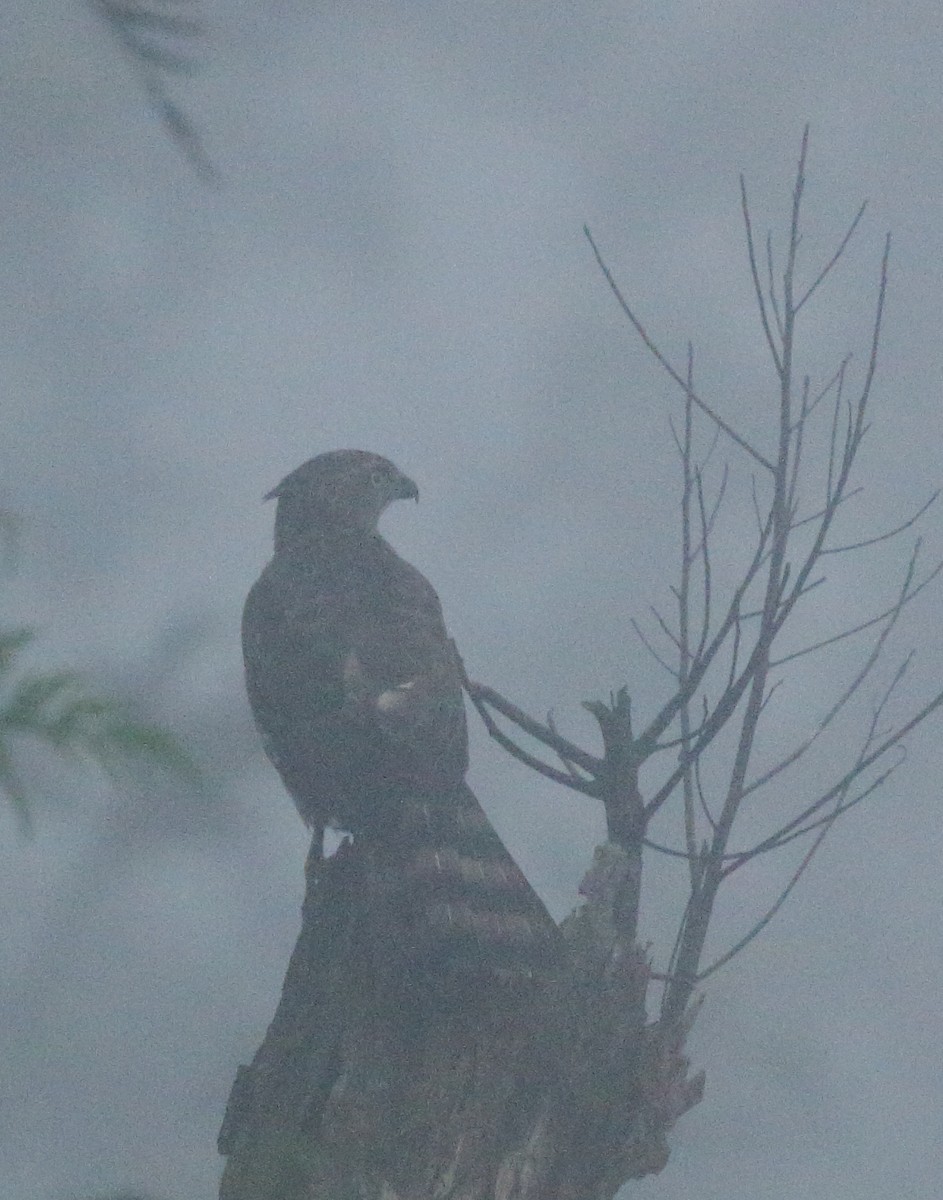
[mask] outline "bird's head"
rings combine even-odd
[[[360,450],[339,450],[321,454],[307,461],[283,479],[264,499],[277,498],[275,530],[276,549],[325,526],[373,533],[385,508],[396,499],[419,499],[417,485],[383,456]]]

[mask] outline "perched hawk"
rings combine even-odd
[[[417,486],[384,457],[346,449],[316,456],[291,473],[266,498],[277,497],[274,556],[246,598],[242,631],[248,696],[263,744],[305,822],[319,835],[326,826],[352,833],[355,846],[398,847],[396,896],[421,941],[456,963],[483,962],[512,970],[553,964],[559,953],[558,931],[466,785],[467,737],[459,666],[434,589],[418,570],[403,560],[376,530],[379,517],[393,500],[418,498]]]

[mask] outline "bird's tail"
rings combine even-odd
[[[559,929],[494,829],[472,791],[463,783],[457,791],[444,798],[408,797],[402,807],[401,843],[406,859],[410,911],[418,945],[454,966],[534,976],[554,971],[563,964],[563,945]]]

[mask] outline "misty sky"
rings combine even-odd
[[[162,1200],[211,1200],[219,1174],[215,1137],[236,1065],[249,1060],[272,1014],[298,923],[306,835],[255,739],[242,687],[238,624],[243,597],[269,553],[273,510],[259,499],[288,471],[321,450],[351,445],[385,453],[420,483],[422,503],[390,511],[383,530],[434,582],[470,672],[594,746],[580,702],[626,683],[642,713],[665,697],[666,681],[629,626],[669,599],[676,568],[678,475],[668,422],[679,400],[619,313],[580,230],[588,222],[615,274],[666,351],[680,364],[692,339],[701,389],[727,418],[771,448],[775,391],[752,298],[739,211],[738,172],[747,173],[756,227],[782,234],[803,123],[812,126],[803,268],[830,254],[863,197],[871,204],[846,258],[806,317],[802,368],[822,382],[849,348],[861,380],[884,232],[895,234],[884,343],[859,483],[866,488],[842,527],[851,542],[900,522],[941,482],[943,25],[938,4],[680,2],[315,4],[312,0],[220,0],[205,4],[204,70],[172,91],[200,127],[224,185],[204,187],[149,112],[134,71],[81,0],[8,0],[0,19],[0,372],[4,408],[0,505],[23,518],[19,573],[5,582],[3,623],[35,620],[46,633],[33,665],[71,664],[135,698],[143,714],[173,726],[208,766],[204,795],[152,776],[112,789],[91,772],[24,756],[37,798],[37,837],[24,843],[8,813],[0,814],[0,1195],[6,1200],[59,1200],[132,1185]],[[706,1100],[676,1128],[668,1168],[625,1194],[727,1200],[937,1200],[943,1193],[939,996],[943,991],[939,720],[908,740],[909,758],[887,788],[832,832],[796,897],[759,942],[711,981],[689,1052],[708,1077]],[[556,917],[567,912],[602,829],[602,814],[509,761],[475,728],[471,783]],[[911,541],[834,562],[804,617],[808,641],[865,618],[892,599]],[[844,649],[828,661],[803,660],[771,707],[766,751],[800,736],[855,658]],[[943,588],[915,602],[877,687],[912,645],[920,648],[908,688],[919,699],[943,681]],[[719,581],[736,573],[751,522],[749,462],[722,444],[733,482],[714,550]],[[715,952],[750,926],[797,860],[783,858],[743,878],[718,914]],[[654,863],[642,931],[663,966],[682,877]],[[846,737],[793,783],[802,799],[860,734],[849,720]],[[754,833],[797,799],[783,786],[747,815]],[[938,512],[923,526],[927,563],[943,554]]]

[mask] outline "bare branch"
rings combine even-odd
[[[700,464],[700,469],[702,473],[705,471],[713,456],[720,439],[721,430],[715,426],[711,444],[703,458]]]
[[[765,529],[769,531],[770,541],[760,628],[746,666],[718,702],[699,744],[706,743],[732,716],[745,694],[746,698],[729,782],[697,896],[697,907],[690,912],[678,951],[676,976],[667,989],[664,1011],[667,1017],[676,1018],[685,1008],[695,983],[717,892],[722,880],[722,860],[739,808],[767,685],[771,646],[780,626],[789,569],[786,553],[794,518],[789,505],[788,481],[790,472],[791,416],[795,313],[793,286],[800,235],[800,216],[808,138],[808,125],[804,130],[794,192],[785,270],[783,276],[783,327],[781,353],[776,353],[759,285],[751,232],[748,237],[751,262],[763,325],[779,376],[779,432],[773,496]],[[808,557],[792,598],[793,606],[801,593],[815,557]],[[670,778],[645,810],[655,812],[656,801],[663,804],[672,785]],[[747,222],[749,218],[745,187],[741,189]]]
[[[677,681],[678,676],[677,670],[665,661],[654,648],[645,635],[637,621],[633,618],[630,618],[630,622],[635,632],[645,647],[658,664]]]
[[[754,512],[758,533],[762,536],[764,524],[761,514],[757,493],[756,480],[755,474],[751,478],[751,493]]]
[[[663,856],[678,860],[691,861],[691,856],[687,852],[655,841],[648,837],[642,838],[642,845],[648,849]]]
[[[584,226],[584,233],[592,249],[597,262],[619,305],[648,349],[675,382],[686,392],[687,387],[682,376],[677,372],[650,337],[624,297],[602,256],[593,238],[588,226]],[[773,464],[751,445],[726,422],[704,401],[696,393],[691,393],[695,404],[724,432],[753,458],[771,472],[775,471]]]
[[[833,480],[836,468],[835,466],[838,430],[838,421],[842,406],[844,386],[847,368],[852,356],[848,355],[839,368],[839,376],[837,385],[830,437],[828,472],[826,490],[826,506],[831,504],[833,492]]]
[[[814,293],[840,259],[866,210],[869,201],[865,200],[861,205],[850,225],[837,250],[795,306],[795,310],[797,314]]]
[[[700,756],[694,758],[694,770],[695,778],[701,809],[710,826],[712,831],[716,831],[717,823],[710,809],[702,786],[700,765],[701,761]]]
[[[806,517],[793,521],[791,529],[796,530],[821,520],[829,510],[829,506],[810,514]],[[843,495],[834,500],[834,508],[836,512],[840,507],[859,495],[865,490],[860,486],[842,494]]]
[[[807,869],[822,842],[834,823],[838,813],[836,812],[823,819],[823,827],[776,901],[748,932],[727,951],[697,975],[696,982],[701,982],[723,966],[744,949],[770,922],[780,909]]]
[[[792,457],[792,470],[788,488],[786,503],[790,513],[790,521],[794,520],[798,482],[803,448],[805,428],[809,414],[809,399],[810,383],[809,376],[805,375],[803,382],[803,389],[800,407],[800,416],[795,424],[789,432],[795,436],[795,446]]]
[[[875,616],[853,627],[777,659],[771,665],[777,667],[853,636],[882,621],[915,598],[943,571],[943,560],[941,560],[928,575],[899,601]]]
[[[745,691],[754,678],[762,657],[755,648],[743,670],[734,682],[728,686],[710,715],[702,725],[701,731],[691,752],[691,756],[699,756],[703,753],[737,709]],[[650,819],[667,800],[674,791],[683,774],[685,768],[683,763],[668,778],[645,805],[646,819]]]
[[[839,795],[839,801],[832,813],[807,823],[766,847],[763,852],[775,850],[808,833],[825,823],[830,823],[834,818],[857,804],[878,789],[902,763],[906,757],[906,748],[902,745],[897,745],[898,761],[892,764],[864,789],[849,801],[842,800],[842,796],[847,795],[847,790]],[[875,708],[863,746],[861,754],[865,754],[876,738],[878,725],[884,710],[893,694],[905,676],[914,656],[912,650],[903,660]],[[861,677],[868,672],[864,669]],[[877,658],[877,652],[871,656]]]
[[[727,685],[727,690],[731,687],[737,677],[738,671],[739,654],[742,635],[742,620],[738,618],[734,627],[734,638],[731,655],[731,659]]]
[[[725,463],[718,492],[707,521],[706,525],[702,524],[702,539],[694,549],[692,557],[696,558],[700,553],[707,538],[713,530],[726,490],[729,479],[729,464]],[[696,471],[696,477],[699,482],[699,486],[702,486],[703,476],[703,465]]]
[[[673,418],[669,416],[668,421],[669,427],[675,447],[679,454],[679,456],[683,458],[684,454],[684,450],[679,436],[675,427]]]
[[[592,782],[580,780],[570,771],[562,771],[551,766],[519,746],[499,728],[487,708],[484,700],[473,690],[469,689],[468,693],[490,736],[511,755],[538,773],[561,785],[590,796],[599,796],[598,788]]]
[[[888,767],[863,790],[851,799],[840,803],[828,813],[794,829],[780,838],[776,833],[749,850],[727,852],[720,856],[721,860],[729,864],[724,870],[724,877],[739,869],[754,857],[766,853],[775,851],[827,824],[831,824],[835,819],[858,804],[879,789],[902,764],[906,757],[905,747],[898,745],[896,749],[900,756],[897,762]],[[690,854],[647,838],[642,841],[644,846],[666,857],[689,860]],[[708,819],[714,824],[708,811]]]
[[[848,428],[841,464],[812,545],[798,574],[792,591],[788,598],[782,602],[776,622],[777,631],[786,620],[805,589],[809,574],[819,558],[848,480],[864,431],[863,418],[875,368],[884,292],[886,285],[886,265],[888,249],[886,245],[882,268],[881,291],[872,337],[871,362],[867,379],[854,413],[849,405]]]
[[[580,767],[594,777],[602,767],[602,761],[531,717],[490,687],[469,680],[466,674],[464,681],[467,693],[480,713],[483,706],[491,706],[530,736]]]
[[[836,547],[822,547],[821,555],[837,554],[856,550],[868,547],[890,539],[905,531],[916,523],[935,502],[941,493],[938,488],[923,505],[906,521],[894,528],[882,534],[858,542]]]
[[[879,721],[894,692],[907,673],[914,658],[916,652],[911,650],[902,661],[886,690],[884,695],[876,707],[869,734],[869,738],[876,735],[877,727]]]
[[[852,357],[850,353],[845,356],[840,365],[811,401],[808,407],[807,416],[811,416],[819,405],[840,380],[843,371],[851,360]]]
[[[651,722],[640,740],[644,743],[655,743],[677,715],[681,706],[695,693],[715,657],[740,619],[740,605],[763,561],[766,543],[771,531],[771,515],[765,528],[761,531],[754,557],[735,590],[721,624],[704,653],[693,662],[691,673],[686,685],[670,698]]]
[[[887,621],[863,665],[820,721],[813,733],[784,758],[760,776],[744,789],[743,796],[757,790],[799,760],[824,733],[861,686],[879,659],[887,639],[894,627],[906,602],[916,563],[916,549],[914,550],[896,604],[885,614]],[[878,708],[881,712],[901,675],[899,671]],[[875,716],[864,748],[870,744],[877,718]]]
[[[782,358],[773,337],[768,318],[765,298],[758,271],[753,233],[746,187],[745,177],[742,173],[740,177],[741,205],[747,240],[748,255],[755,295],[764,333],[777,372],[781,377],[783,370]],[[766,464],[771,471],[775,470],[772,464]],[[782,325],[776,313],[777,326]],[[780,336],[783,331],[779,328]],[[770,253],[768,245],[768,258]],[[770,273],[772,268],[770,260]]]
[[[913,730],[943,705],[943,690],[930,700],[896,731],[884,738],[876,749],[860,758],[841,779],[776,832],[749,850],[730,855],[735,864],[782,844],[788,835],[802,826],[805,822],[833,800],[841,796],[860,775],[897,745]]]
[[[581,772],[577,766],[565,755],[558,750],[558,756],[572,779],[582,784],[590,783],[592,780],[591,776]],[[555,736],[560,737],[554,721],[552,711],[547,713],[547,726]]]
[[[685,398],[685,425],[683,456],[681,586],[677,593],[679,616],[679,662],[678,679],[682,688],[686,687],[691,666],[690,623],[690,584],[692,560],[690,510],[691,506],[693,415],[693,347],[689,341],[687,360],[687,390]],[[686,767],[683,774],[683,807],[686,851],[692,856],[689,865],[692,890],[696,886],[697,870],[693,857],[696,849],[696,821],[694,803],[694,787],[689,753],[691,742],[690,701],[686,701],[680,708],[681,742],[680,762]]]
[[[765,711],[776,691],[781,687],[784,680],[780,679],[773,683],[763,698],[760,704],[759,711],[760,716]],[[741,800],[745,792],[745,790],[741,792]]]
[[[670,629],[654,605],[650,605],[649,607],[663,633],[671,641],[675,648],[680,650],[681,644],[679,639]]]
[[[827,582],[827,576],[821,576],[810,582],[806,582],[798,593],[796,599],[802,599],[813,591]],[[741,614],[744,621],[760,618],[763,614],[763,610],[758,609]],[[778,666],[780,660],[775,660],[770,666]]]
[[[651,755],[655,755],[679,748],[685,745],[685,737],[683,733],[680,736],[654,743],[649,743],[646,747],[647,752]],[[706,723],[707,715],[705,715],[704,722],[692,728],[690,731],[689,737],[693,738],[698,736]]]
[[[701,633],[694,659],[700,659],[706,645],[709,634],[711,617],[712,575],[709,547],[709,539],[714,519],[716,517],[726,484],[727,475],[725,471],[716,506],[708,518],[706,514],[702,477],[699,471],[696,476],[699,514],[701,529],[701,539],[698,550],[703,555],[703,606],[701,618]]]
[[[897,761],[889,766],[861,791],[849,800],[843,801],[827,813],[790,832],[778,840],[763,844],[762,849],[758,849],[757,853],[767,853],[776,851],[796,840],[805,836],[824,825],[831,824],[835,819],[851,809],[877,791],[903,763],[906,758],[906,747],[898,745],[895,749],[899,756]],[[749,860],[744,855],[728,854],[725,858],[737,860],[729,873],[743,865]],[[748,851],[745,855],[752,857],[754,851]]]
[[[768,292],[770,303],[775,319],[778,334],[782,339],[783,331],[783,325],[776,293],[775,278],[772,249],[772,233],[768,231],[766,241],[766,253],[768,277]]]
[[[888,276],[888,268],[891,245],[891,235],[889,231],[886,236],[880,272],[880,279],[876,311],[872,329],[871,344],[865,382],[858,403],[858,415],[857,428],[859,432],[859,441],[866,431],[863,425],[863,419],[877,367],[877,361],[886,295]]]

